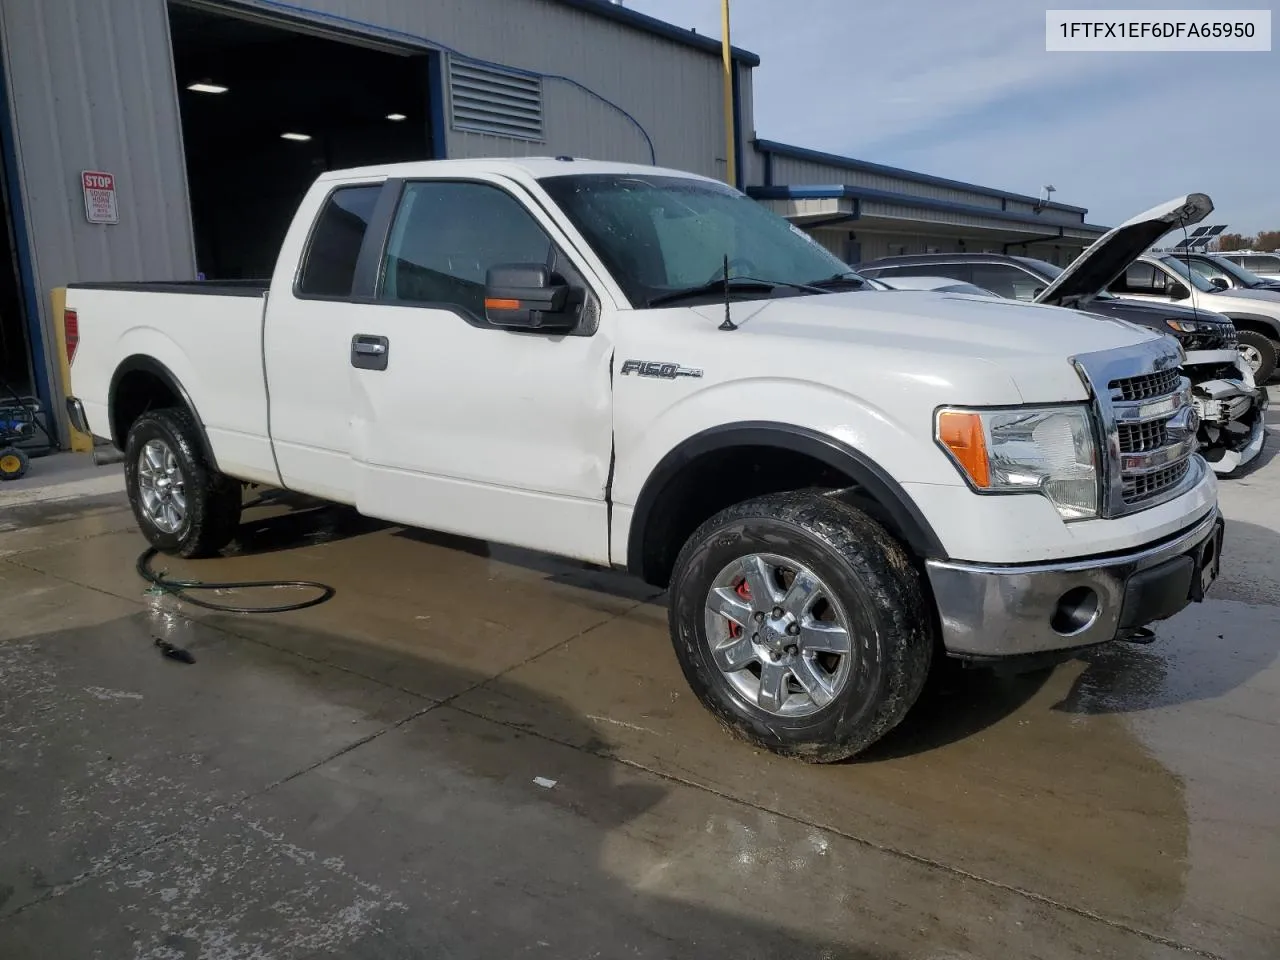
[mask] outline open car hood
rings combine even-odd
[[[1155,206],[1107,232],[1090,246],[1035,299],[1039,303],[1058,305],[1071,298],[1090,298],[1102,291],[1148,248],[1170,231],[1198,223],[1207,217],[1214,209],[1210,196],[1202,193],[1192,193]]]

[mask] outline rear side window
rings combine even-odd
[[[374,208],[382,188],[380,184],[339,188],[328,197],[316,222],[299,276],[298,293],[303,296],[324,297],[346,297],[351,295],[358,257]]]

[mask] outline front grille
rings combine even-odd
[[[1164,503],[1186,491],[1204,470],[1195,460],[1195,416],[1191,386],[1179,366],[1180,350],[1171,338],[1164,337],[1123,348],[1075,356],[1074,364],[1091,391],[1105,440],[1102,467],[1102,516],[1123,517]]]
[[[1189,335],[1179,340],[1185,350],[1189,352],[1229,349],[1237,344],[1233,340],[1229,340],[1224,333],[1213,332]]]
[[[1180,370],[1175,369],[1160,372],[1113,380],[1108,384],[1115,400],[1136,401],[1165,396],[1177,392],[1181,375]]]
[[[1123,482],[1123,499],[1126,504],[1135,504],[1145,501],[1178,484],[1186,475],[1191,465],[1190,458],[1162,469],[1149,473],[1125,478]]]
[[[1141,424],[1122,424],[1118,426],[1119,449],[1121,453],[1143,453],[1155,450],[1166,445],[1168,441],[1167,423],[1163,421]]]

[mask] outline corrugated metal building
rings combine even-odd
[[[0,10],[0,123],[11,292],[0,276],[0,375],[61,411],[48,290],[75,280],[181,279],[262,275],[295,198],[320,168],[383,160],[521,154],[578,156],[655,163],[723,178],[727,172],[719,42],[601,0],[53,0],[4,0]],[[1035,199],[756,140],[752,111],[752,53],[735,49],[734,93],[738,184],[812,232],[850,261],[895,251],[1033,240],[1057,232],[1048,246],[1075,252],[1097,234],[1080,209],[1052,203],[1037,211]],[[275,103],[334,131],[331,136],[276,129],[264,134],[277,152],[297,148],[296,155],[246,154],[246,135],[228,124],[242,112],[264,112]],[[112,175],[118,212],[115,222],[91,222],[82,175],[87,170]],[[350,111],[368,109],[379,126],[351,127]],[[229,94],[210,71],[219,66],[237,76]],[[344,129],[315,109],[317,104],[349,124]],[[267,190],[257,180],[280,181]]]

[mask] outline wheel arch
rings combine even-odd
[[[187,410],[196,426],[199,450],[212,470],[217,470],[217,462],[204,425],[187,390],[167,366],[153,357],[143,354],[134,354],[121,361],[112,375],[108,393],[108,413],[112,443],[117,449],[124,451],[129,429],[137,418],[149,410],[158,408],[156,401],[165,406],[180,405]]]
[[[1229,318],[1235,325],[1265,333],[1273,339],[1280,340],[1280,321],[1275,318],[1263,315],[1236,311],[1219,311],[1225,316]]]
[[[848,481],[841,486],[853,488],[880,511],[880,519],[919,558],[943,558],[947,554],[931,525],[903,487],[884,469],[860,451],[838,439],[813,429],[772,421],[750,421],[713,427],[686,438],[660,460],[643,484],[632,514],[627,543],[627,570],[653,584],[665,586],[675,556],[683,542],[671,543],[673,533],[691,533],[700,522],[730,503],[723,503],[683,532],[680,525],[665,520],[680,501],[680,493],[689,486],[682,479],[704,478],[719,458],[737,451],[771,451],[822,467]]]

